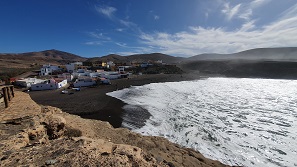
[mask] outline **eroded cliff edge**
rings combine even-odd
[[[166,139],[161,137],[143,136],[123,128],[114,129],[109,123],[96,120],[84,119],[80,117],[63,112],[58,108],[47,106],[40,106],[33,101],[28,94],[21,92],[16,92],[16,95],[11,102],[10,107],[0,111],[0,166],[128,166],[177,166],[188,166],[186,167],[197,166],[205,167],[214,166],[226,166],[218,161],[211,160],[206,158],[200,153],[188,148],[184,148],[176,144],[170,142]]]

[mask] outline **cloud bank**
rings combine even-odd
[[[153,46],[157,52],[161,52],[167,54],[182,56],[191,56],[203,53],[233,53],[249,49],[267,47],[284,47],[297,46],[297,4],[281,14],[279,19],[267,25],[259,27],[255,25],[256,20],[251,20],[250,17],[253,9],[258,7],[268,2],[268,0],[256,0],[249,3],[250,8],[243,11],[243,15],[238,13],[238,9],[243,6],[239,4],[232,8],[230,8],[229,4],[224,6],[226,16],[229,21],[236,16],[243,18],[246,20],[239,29],[233,30],[227,30],[221,27],[219,28],[189,27],[189,31],[184,31],[173,33],[160,32],[148,33],[142,33],[139,37],[144,45]]]
[[[281,20],[256,30],[249,31],[249,27],[253,27],[252,23],[243,25],[242,29],[235,31],[226,31],[222,28],[212,28],[194,27],[190,27],[190,32],[180,32],[172,34],[157,32],[153,34],[142,34],[140,37],[143,41],[144,44],[156,47],[161,52],[168,54],[179,55],[192,56],[201,53],[232,53],[240,51],[254,48],[267,47],[279,47],[296,46],[297,44],[296,38],[297,34],[297,17],[295,17]]]
[[[259,9],[265,8],[265,5],[272,1],[270,0],[261,0],[241,1],[242,3],[231,2],[224,0],[216,0],[220,4],[215,4],[218,10],[219,15],[225,18],[225,26],[219,27],[193,26],[188,26],[187,30],[171,33],[156,30],[154,31],[146,31],[138,26],[135,22],[122,18],[116,16],[115,13],[118,10],[114,7],[108,6],[100,7],[96,7],[97,12],[107,17],[114,22],[125,28],[116,28],[115,31],[119,33],[125,31],[126,32],[130,32],[135,40],[132,45],[129,41],[114,41],[110,38],[106,37],[101,33],[89,33],[89,36],[100,40],[100,42],[96,41],[85,43],[88,45],[98,45],[102,44],[102,40],[112,41],[118,47],[116,53],[125,55],[129,54],[159,52],[176,56],[181,56],[186,57],[204,53],[233,53],[249,49],[265,47],[292,47],[297,46],[297,42],[296,38],[297,34],[297,3],[288,9],[278,15],[278,19],[264,25],[256,25],[260,23],[259,19]],[[156,21],[162,17],[156,14],[154,10],[148,12],[149,17]],[[204,16],[207,20],[214,13],[207,10]],[[239,28],[230,28],[229,25],[235,25]]]

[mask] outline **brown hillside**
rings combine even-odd
[[[24,53],[14,54],[6,53],[8,54],[0,54],[0,68],[6,68],[4,67],[12,68],[10,67],[17,68],[27,68],[36,63],[39,64],[49,63],[56,64],[60,64],[77,61],[84,61],[87,59],[73,54],[61,51],[55,50],[47,50],[45,51]]]
[[[122,62],[122,63],[135,61],[140,62],[154,61],[161,60],[165,63],[172,64],[172,63],[176,63],[184,59],[185,58],[177,57],[176,57],[160,53],[153,53],[149,54],[139,54],[127,56],[122,56],[114,54],[106,55],[108,56],[98,57],[89,59],[87,60],[92,62],[95,61],[109,61],[118,62]]]

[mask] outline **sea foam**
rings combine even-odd
[[[200,152],[207,157],[218,160],[226,164],[233,165],[256,166],[297,166],[297,139],[297,81],[291,80],[251,79],[219,78],[210,78],[202,80],[177,82],[159,83],[154,83],[142,86],[133,86],[129,88],[109,93],[107,94],[123,101],[129,105],[125,107],[126,112],[123,115],[123,126],[131,129],[136,132],[146,135],[161,136],[186,147],[190,147]],[[141,110],[146,109],[151,115],[139,113],[146,113]],[[148,120],[143,124],[144,119]]]

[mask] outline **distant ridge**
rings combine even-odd
[[[51,49],[53,50],[48,50],[37,52],[18,53],[17,54],[13,53],[8,53],[0,54],[0,59],[4,60],[7,59],[30,61],[45,61],[61,63],[67,62],[72,61],[70,62],[77,61],[84,61],[87,59],[80,56],[62,51]]]
[[[180,64],[181,68],[185,71],[191,72],[192,71],[199,71],[200,74],[212,74],[225,76],[230,77],[234,77],[263,78],[286,79],[297,79],[297,47],[288,47],[286,48],[261,48],[248,50],[232,54],[203,54],[195,56],[189,58],[185,61]]]
[[[122,62],[141,61],[145,62],[150,60],[153,61],[161,60],[167,63],[175,63],[186,62],[206,60],[214,60],[218,61],[235,60],[245,60],[268,61],[297,61],[297,47],[283,47],[281,48],[259,48],[247,50],[235,53],[229,54],[209,53],[201,54],[194,56],[186,58],[180,57],[176,57],[160,53],[140,54],[131,55],[127,56],[123,56],[115,54],[112,54],[100,57],[89,58],[87,61],[107,61]]]
[[[127,56],[122,56],[114,54],[107,55],[107,56],[91,58],[86,61],[104,61],[123,62],[129,62],[136,61],[140,62],[155,61],[162,60],[163,62],[171,64],[172,63],[176,63],[185,59],[185,58],[180,57],[176,57],[160,53],[153,53],[149,54],[138,54]]]
[[[259,48],[242,51],[237,53],[229,54],[218,54],[214,53],[202,54],[191,57],[187,59],[188,61],[207,60],[236,60],[234,59],[241,60],[261,60],[282,61],[297,61],[297,47],[283,47],[281,48]]]
[[[48,50],[37,52],[17,53],[4,53],[0,54],[0,69],[3,73],[9,69],[15,68],[16,69],[23,68],[21,69],[32,68],[36,68],[40,66],[40,65],[47,64],[59,65],[73,62],[78,61],[84,61],[87,59],[80,56],[62,51],[51,49],[53,50]]]

